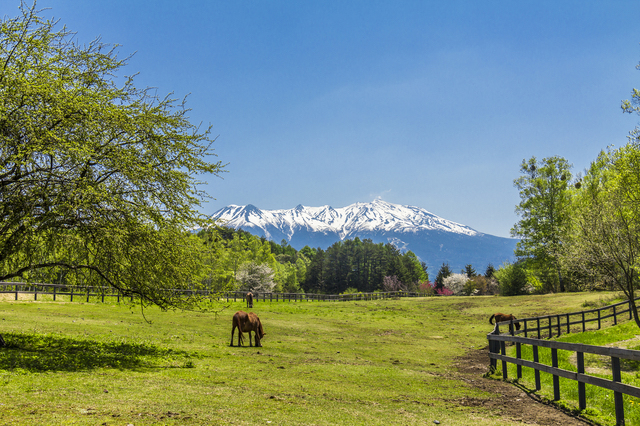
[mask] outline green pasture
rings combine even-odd
[[[580,343],[601,346],[613,346],[627,349],[640,350],[640,331],[634,321],[628,321],[621,324],[583,333],[564,335],[553,340],[574,343]],[[614,392],[587,384],[585,388],[586,393],[587,409],[580,414],[600,424],[616,425],[615,413]],[[611,358],[592,354],[585,354],[585,369],[587,374],[612,380]],[[561,399],[560,404],[569,409],[578,412],[578,382],[563,378],[559,378]],[[622,383],[640,387],[640,362],[621,359],[621,367]],[[633,425],[640,425],[640,399],[624,395],[624,407],[626,424]],[[577,372],[577,363],[575,352],[563,350],[558,350],[558,362],[559,368]],[[553,399],[553,380],[551,374],[541,373],[541,390],[537,394],[549,400]],[[535,389],[535,378],[533,369],[524,367],[523,372],[523,378],[516,381],[521,385],[529,389]],[[539,361],[547,365],[551,365],[551,350],[547,348],[539,348]],[[528,345],[522,345],[522,357],[529,360],[533,360],[532,348]],[[516,365],[508,364],[508,374],[511,379],[517,378]],[[508,355],[515,356],[515,345],[508,350]],[[501,377],[501,363],[498,363],[498,369],[496,377]]]
[[[231,303],[220,314],[147,310],[116,303],[82,302],[8,300],[0,301],[0,330],[9,346],[0,349],[0,425],[85,425],[201,425],[219,424],[328,425],[425,425],[438,421],[443,425],[476,425],[513,424],[484,407],[465,407],[456,402],[465,397],[485,399],[500,397],[473,389],[461,380],[452,364],[469,350],[487,347],[486,334],[492,330],[487,318],[497,311],[524,317],[581,310],[583,305],[601,302],[612,295],[600,293],[574,293],[568,294],[513,297],[450,297],[348,302],[258,302],[252,310],[260,316],[266,332],[262,348],[229,347],[232,313],[245,307],[241,302]]]

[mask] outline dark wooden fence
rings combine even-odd
[[[576,326],[573,331],[584,332],[590,322],[597,322],[598,330],[605,319],[613,318],[613,325],[624,319],[632,319],[631,302],[627,301],[597,309],[564,314],[521,319],[507,322],[497,323],[492,333],[488,334],[491,368],[496,369],[497,361],[501,361],[503,379],[508,379],[507,363],[516,364],[517,379],[522,378],[522,366],[532,368],[534,372],[536,390],[541,390],[540,372],[544,372],[552,375],[554,400],[561,400],[559,378],[561,377],[576,381],[578,387],[579,407],[582,411],[587,407],[585,385],[589,384],[613,391],[617,425],[625,425],[624,417],[623,394],[640,398],[640,388],[622,383],[620,359],[640,361],[640,351],[616,348],[542,340],[542,336],[550,338],[556,335],[560,336],[563,331],[572,332],[571,326]],[[585,373],[584,360],[584,353],[611,357],[612,380],[589,375]],[[577,362],[577,372],[558,368],[558,350],[575,351]],[[551,348],[551,365],[540,363],[538,347]],[[533,361],[522,359],[522,345],[531,345]],[[516,357],[506,356],[506,342],[516,345]],[[500,326],[504,326],[508,333],[500,334]],[[520,330],[516,330],[515,324],[521,324]],[[529,335],[538,336],[532,339]],[[524,333],[525,337],[517,336]]]
[[[54,302],[60,296],[70,296],[70,301],[84,300],[89,301],[90,297],[100,297],[102,302],[105,302],[105,298],[115,298],[118,302],[126,297],[114,289],[110,287],[86,286],[88,287],[77,287],[59,284],[28,283],[20,282],[0,282],[0,294],[10,294],[14,295],[14,300],[18,300],[20,294],[29,294],[33,295],[34,300],[38,301],[38,296],[47,295],[52,295]]]
[[[500,324],[509,326],[509,332],[511,335],[522,334],[526,337],[533,336],[539,339],[544,338],[551,338],[555,336],[559,336],[564,333],[579,332],[583,332],[587,330],[587,326],[591,323],[597,324],[597,329],[601,329],[603,321],[612,318],[615,326],[621,319],[632,319],[631,303],[627,301],[617,303],[600,308],[570,313],[543,316],[530,318],[518,319],[511,322],[505,322]],[[514,324],[520,324],[520,330],[516,330]]]
[[[119,301],[126,297],[111,287],[100,287],[96,286],[76,287],[60,284],[29,283],[19,282],[0,282],[0,294],[14,294],[14,300],[18,300],[20,294],[26,294],[33,295],[35,301],[41,295],[52,295],[54,301],[60,296],[70,296],[70,301],[84,300],[89,301],[91,297],[99,297],[103,303],[107,297]],[[423,293],[397,292],[385,292],[363,293],[343,294],[337,295],[302,293],[284,293],[258,292],[254,295],[254,301],[275,302],[286,301],[290,302],[317,301],[356,301],[388,299],[407,297],[425,297]],[[219,300],[234,301],[244,301],[247,292],[232,292],[218,293],[199,290],[195,291],[187,290],[175,290],[187,295],[197,294],[214,297]],[[126,296],[127,300],[132,297]]]

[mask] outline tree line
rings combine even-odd
[[[200,231],[197,235],[206,247],[206,263],[208,271],[203,280],[210,289],[219,291],[234,289],[259,291],[324,293],[335,294],[347,292],[370,292],[384,290],[417,291],[419,284],[428,279],[426,263],[420,262],[415,254],[409,251],[402,253],[391,244],[374,243],[369,239],[362,240],[358,238],[337,242],[325,249],[306,246],[297,251],[284,240],[278,244],[242,230],[216,225]],[[394,288],[385,287],[385,277],[396,277],[397,283]]]

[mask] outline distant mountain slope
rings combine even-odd
[[[433,278],[442,263],[448,263],[456,273],[467,264],[471,264],[481,273],[490,262],[497,267],[505,260],[511,260],[517,240],[484,234],[466,226],[439,217],[422,208],[392,204],[381,200],[376,200],[370,203],[356,203],[343,208],[298,206],[287,210],[261,210],[252,205],[242,206],[231,205],[217,211],[212,217],[219,219],[226,225],[236,229],[240,228],[253,234],[278,242],[284,239],[297,250],[307,245],[324,249],[338,241],[358,237],[362,239],[368,238],[377,243],[391,243],[401,250],[411,250],[428,266]]]

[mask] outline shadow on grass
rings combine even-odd
[[[133,369],[150,368],[190,368],[194,366],[190,359],[190,354],[184,351],[177,351],[148,344],[122,341],[103,342],[70,338],[53,335],[47,335],[12,333],[2,333],[6,342],[6,346],[0,348],[0,369],[9,370],[23,369],[33,372],[62,371],[80,371],[101,368]]]

